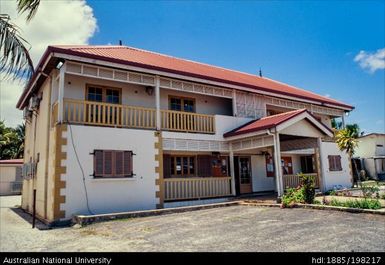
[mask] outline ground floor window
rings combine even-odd
[[[133,151],[103,150],[94,150],[94,177],[99,178],[112,178],[129,177],[133,177]]]
[[[341,156],[339,155],[329,155],[328,157],[329,167],[329,171],[342,171],[341,158]]]
[[[313,156],[302,156],[300,157],[301,163],[301,172],[304,173],[314,173]]]
[[[163,162],[164,178],[179,177],[215,177],[228,176],[229,172],[228,157],[219,155],[178,155],[164,154],[163,158]]]

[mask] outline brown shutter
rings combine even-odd
[[[333,171],[333,157],[332,156],[328,156],[329,170],[329,171]]]
[[[113,165],[112,164],[113,160],[112,155],[113,154],[112,151],[104,151],[104,176],[111,176],[112,174],[112,169]]]
[[[132,151],[125,151],[124,154],[124,175],[127,176],[131,177],[133,174],[133,166]]]
[[[164,178],[170,178],[171,176],[171,156],[168,154],[164,154],[163,157],[163,170]]]
[[[103,151],[99,150],[95,150],[94,163],[94,171],[95,177],[101,177],[103,174],[104,173],[103,170],[104,163],[103,162]]]
[[[337,155],[339,156],[334,157],[336,158],[336,169],[340,171],[342,170],[341,160],[341,156]]]
[[[115,154],[115,174],[118,178],[119,175],[120,177],[124,175],[124,165],[123,160],[124,152],[120,151],[116,151]]]
[[[198,169],[197,167],[198,177],[210,177],[212,176],[211,167],[211,158],[213,158],[209,155],[198,155],[197,158],[197,162]]]

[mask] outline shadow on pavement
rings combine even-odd
[[[28,213],[19,207],[9,207],[10,211],[11,210],[18,215],[27,222],[29,223],[31,228],[32,228],[32,219],[33,221],[32,215]],[[40,230],[46,230],[54,228],[42,222],[38,219],[36,217],[35,228],[36,228]]]

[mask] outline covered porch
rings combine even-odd
[[[298,174],[302,173],[315,176],[315,187],[322,190],[322,164],[320,159],[322,138],[332,136],[332,132],[315,118],[306,110],[298,110],[282,114],[274,115],[250,122],[225,134],[226,144],[221,150],[215,150],[208,152],[186,150],[182,152],[178,151],[165,151],[163,155],[164,202],[175,201],[225,197],[265,192],[275,192],[280,198],[283,194],[285,189],[289,187],[297,187],[300,181]],[[262,130],[258,123],[264,123]]]

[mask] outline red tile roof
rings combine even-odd
[[[156,70],[205,79],[249,88],[278,94],[286,96],[291,96],[302,99],[315,101],[322,104],[326,103],[338,107],[353,109],[353,106],[341,102],[336,100],[313,93],[293,86],[272,80],[268,78],[214,66],[152,52],[130,47],[122,46],[68,46],[62,45],[60,46],[49,46],[45,56],[52,52],[64,53],[84,57],[102,60]],[[39,63],[42,64],[44,60]]]
[[[282,113],[265,117],[262,118],[258,120],[254,120],[224,134],[223,136],[226,137],[234,136],[262,130],[273,128],[282,123],[302,113],[308,111],[305,109],[298,109],[300,110],[296,110]]]
[[[0,164],[23,164],[23,159],[10,159],[8,160],[0,160]]]

